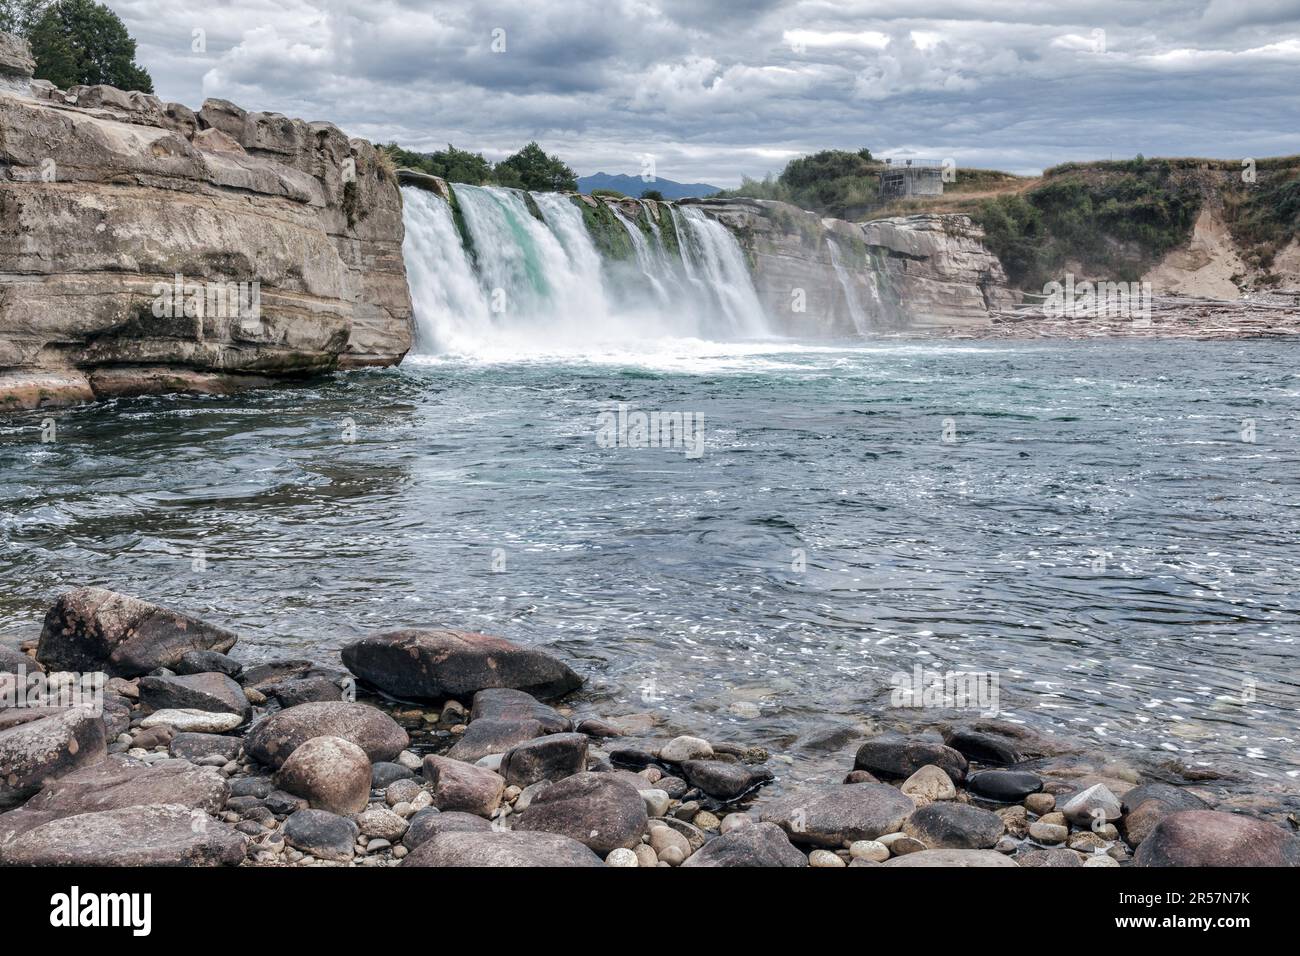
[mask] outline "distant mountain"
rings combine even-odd
[[[579,192],[588,194],[595,189],[613,189],[633,198],[640,197],[645,190],[657,190],[668,200],[711,196],[721,191],[720,187],[702,183],[685,184],[662,178],[657,178],[650,182],[646,182],[639,176],[619,174],[615,175],[599,172],[593,175],[581,177],[577,180]]]

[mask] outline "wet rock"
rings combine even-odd
[[[921,768],[909,777],[900,787],[901,792],[912,798],[919,806],[930,802],[956,799],[957,792],[950,776],[943,770],[933,765],[928,765]]]
[[[434,806],[443,811],[461,811],[488,817],[500,806],[506,781],[497,773],[460,761],[434,755],[427,755],[423,764],[424,777],[431,785]]]
[[[1122,802],[1123,815],[1118,824],[1119,831],[1130,846],[1137,847],[1144,841],[1160,820],[1171,813],[1183,810],[1210,809],[1203,800],[1187,789],[1161,783],[1155,783],[1137,787],[1125,793]]]
[[[946,743],[970,761],[989,766],[1009,766],[1020,762],[1024,758],[1009,740],[992,735],[966,729],[958,729],[946,737]]]
[[[777,799],[762,809],[760,820],[780,825],[793,842],[835,848],[859,840],[867,840],[899,830],[905,820],[916,808],[911,799],[887,784],[849,784],[806,788]]]
[[[193,709],[166,709],[153,712],[141,721],[141,726],[147,728],[166,726],[179,733],[184,732],[207,733],[218,734],[235,729],[243,723],[245,719],[241,714],[205,711]]]
[[[233,678],[239,676],[243,668],[240,662],[229,656],[215,651],[200,650],[188,652],[182,655],[173,668],[176,674],[184,676],[208,673],[220,673]]]
[[[637,790],[607,774],[583,772],[553,783],[534,797],[528,808],[517,819],[514,829],[561,834],[577,840],[602,856],[619,847],[634,848],[647,826],[648,818],[643,800]]]
[[[808,858],[793,845],[781,827],[769,822],[739,827],[708,842],[685,861],[682,867],[808,867]]]
[[[577,731],[596,738],[613,738],[623,736],[624,732],[620,728],[613,724],[597,718],[586,718],[578,725]]]
[[[275,785],[283,791],[306,799],[312,809],[322,809],[341,815],[356,814],[367,806],[371,787],[371,765],[364,751],[354,743],[338,737],[320,736],[308,739],[295,749],[274,776]]]
[[[957,784],[964,780],[967,768],[967,759],[957,751],[930,737],[907,737],[894,733],[881,735],[862,744],[855,757],[855,769],[864,770],[885,778],[907,778],[927,764],[933,764],[946,772]]]
[[[409,828],[403,838],[403,845],[412,850],[434,836],[444,832],[480,832],[493,830],[491,822],[483,817],[458,811],[441,812],[432,806],[417,813],[409,822]]]
[[[586,770],[588,739],[585,735],[576,733],[563,733],[550,735],[526,742],[507,752],[502,759],[501,772],[509,786],[525,787],[542,780],[556,781]]]
[[[251,708],[241,686],[225,674],[213,672],[186,676],[162,677],[143,676],[139,682],[140,703],[151,710],[188,709],[212,712],[238,714],[247,719]]]
[[[489,688],[514,688],[544,699],[559,697],[581,686],[582,680],[563,662],[539,650],[523,647],[498,637],[456,630],[412,629],[371,636],[346,645],[342,651],[343,663],[357,676],[393,696],[406,699],[440,700],[448,697],[463,698]]]
[[[879,779],[869,772],[864,770],[853,770],[848,773],[843,781],[845,784],[862,783],[880,783]]]
[[[537,736],[569,732],[573,730],[572,721],[547,704],[542,703],[530,694],[516,689],[502,687],[481,690],[474,694],[470,717],[471,726],[480,720],[535,721],[541,726]]]
[[[1043,780],[1032,772],[1008,770],[989,770],[972,774],[967,781],[967,787],[971,793],[989,800],[1010,803],[1023,801],[1028,795],[1042,791]]]
[[[988,849],[926,849],[890,859],[882,865],[888,867],[955,867],[962,868],[985,867],[1014,867],[1018,865],[1014,860],[994,850]]]
[[[7,673],[24,673],[29,675],[35,673],[41,672],[45,669],[35,660],[24,652],[0,644],[0,674]]]
[[[409,769],[397,763],[385,761],[373,763],[371,770],[371,785],[373,789],[385,790],[398,781],[413,779],[414,773]],[[419,790],[419,785],[415,783],[415,789]]]
[[[342,862],[353,859],[359,828],[351,819],[323,810],[315,809],[302,809],[290,814],[283,826],[283,834],[288,845],[320,859]]]
[[[371,761],[392,760],[410,743],[407,733],[385,713],[363,704],[344,702],[318,702],[304,704],[273,714],[254,725],[245,738],[245,752],[263,764],[279,767],[298,746],[311,737],[330,736],[342,738],[359,746]]]
[[[1023,867],[1047,867],[1052,868],[1067,867],[1081,867],[1083,862],[1078,853],[1069,849],[1055,848],[1053,849],[1037,849],[1022,853],[1016,857],[1016,862]]]
[[[602,858],[581,843],[563,835],[540,832],[495,831],[490,830],[477,832],[455,831],[441,833],[426,841],[408,855],[399,865],[406,867],[438,866],[455,867],[578,867],[603,866]]]
[[[1121,801],[1103,784],[1097,784],[1058,802],[1058,808],[1068,821],[1080,825],[1091,824],[1094,819],[1103,819],[1109,822],[1120,819],[1122,811]]]
[[[284,708],[291,708],[305,703],[328,702],[343,700],[343,691],[335,680],[323,675],[309,675],[296,677],[264,685],[257,689],[268,698],[276,700]]]
[[[447,754],[450,758],[473,762],[492,754],[502,754],[521,744],[542,736],[545,732],[541,723],[533,719],[483,718],[472,722]]]
[[[1040,816],[1053,812],[1055,808],[1055,796],[1045,793],[1033,793],[1026,797],[1024,803],[1026,809],[1031,812]]]
[[[211,756],[220,756],[230,761],[237,757],[242,745],[241,738],[202,733],[185,732],[175,734],[170,740],[169,753],[173,757],[192,761]]]
[[[1133,857],[1137,866],[1246,867],[1300,867],[1300,837],[1268,822],[1245,816],[1212,810],[1184,810],[1166,814],[1155,826],[1141,843]]]
[[[705,759],[711,758],[714,754],[713,748],[707,741],[697,737],[687,736],[679,736],[670,741],[660,749],[660,757],[663,761],[680,764],[690,760]]]
[[[188,616],[139,599],[100,588],[83,588],[63,594],[46,615],[36,657],[47,669],[83,672],[101,670],[112,676],[130,677],[147,674],[159,667],[174,667],[187,652],[203,650],[228,651],[238,640],[234,634]]]
[[[105,725],[91,708],[15,708],[10,711],[0,711],[0,810],[19,804],[42,787],[44,781],[57,778],[104,759],[106,754]]]
[[[773,779],[772,771],[762,767],[752,767],[738,763],[728,763],[718,760],[688,760],[680,766],[690,785],[717,799],[728,800],[736,798],[756,787]],[[662,789],[663,780],[659,782]]]
[[[654,764],[657,760],[656,756],[638,747],[628,746],[626,747],[614,747],[609,750],[609,757],[613,765],[636,768],[642,768]]]
[[[994,847],[1004,830],[1003,821],[993,812],[973,806],[949,801],[931,804],[916,810],[903,825],[903,831],[932,849],[988,849]]]
[[[0,863],[19,866],[189,866],[238,865],[245,857],[245,837],[229,826],[209,819],[203,812],[175,805],[149,805],[82,813],[46,822],[29,830],[0,847]]]

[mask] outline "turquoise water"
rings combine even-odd
[[[31,636],[57,592],[78,584],[102,584],[188,610],[239,631],[244,658],[310,655],[333,660],[340,644],[370,630],[436,624],[478,629],[553,649],[591,680],[578,709],[612,715],[655,710],[671,729],[813,755],[839,731],[891,720],[889,675],[914,667],[997,673],[1001,716],[1096,746],[1227,769],[1287,790],[1300,772],[1297,671],[1300,450],[1300,380],[1293,351],[1273,343],[886,343],[864,347],[675,343],[650,351],[425,360],[232,398],[144,398],[0,420],[0,640]],[[606,448],[597,443],[597,415],[621,402],[636,410],[702,414],[704,454],[692,459],[680,448]],[[42,419],[55,419],[57,441],[41,443]],[[842,753],[815,758],[848,769]]]

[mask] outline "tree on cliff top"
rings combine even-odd
[[[575,191],[577,187],[577,174],[559,158],[547,155],[536,142],[531,142],[517,153],[496,164],[494,178],[499,184],[537,191]]]
[[[78,85],[104,84],[130,91],[153,92],[152,80],[147,71],[134,62],[136,45],[120,18],[107,7],[92,0],[57,0],[45,7],[30,25],[27,35],[36,63],[35,78],[48,80],[63,90]]]
[[[0,32],[8,33],[26,38],[32,26],[39,17],[44,7],[48,5],[49,0],[0,0]]]

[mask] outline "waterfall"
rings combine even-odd
[[[869,322],[851,277],[843,265],[842,256],[837,241],[828,233],[827,240],[832,265],[844,295],[849,314],[857,332],[864,337],[870,334]],[[871,275],[873,297],[879,298],[874,286],[875,276]]]
[[[582,207],[570,196],[554,193],[531,194],[515,189],[454,185],[456,210],[438,194],[410,186],[402,187],[406,236],[403,248],[417,326],[416,352],[472,354],[532,352],[613,344],[625,348],[644,341],[684,338],[731,340],[765,337],[768,325],[739,245],[727,229],[695,209],[670,210],[662,225],[644,203],[640,214],[650,217],[649,234],[627,213],[608,204],[612,217],[594,218],[592,228],[623,230],[630,244],[632,259],[620,259],[616,245],[595,243]]]

